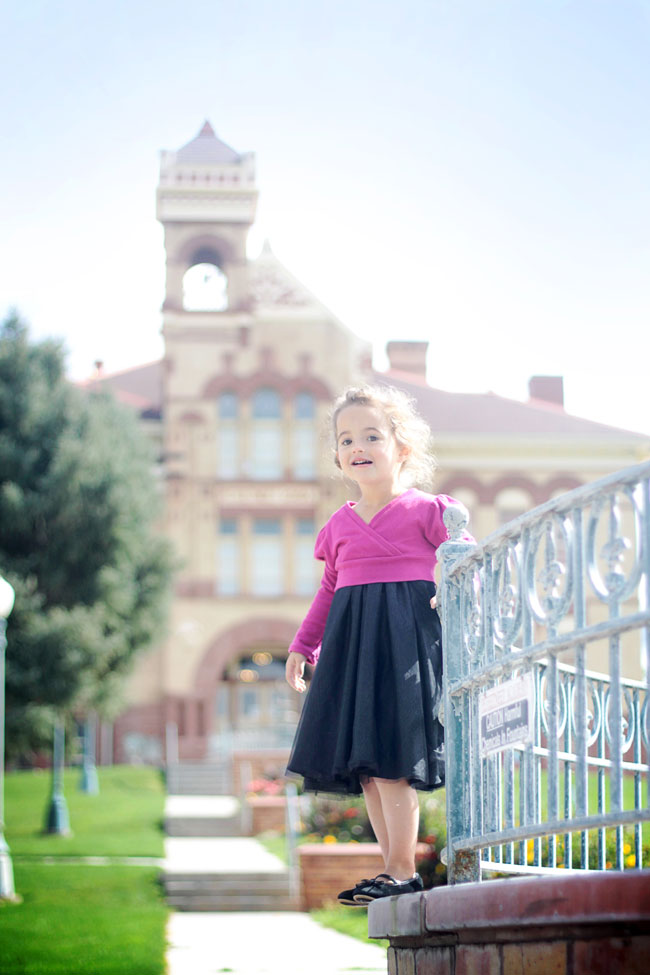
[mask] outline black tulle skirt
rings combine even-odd
[[[442,696],[442,659],[440,619],[429,603],[436,589],[432,581],[392,582],[343,587],[335,592],[325,629],[319,661],[315,669],[295,737],[287,772],[303,776],[305,790],[340,795],[360,795],[362,778],[407,779],[417,789],[430,791],[444,785],[444,757],[443,728],[439,718]]]

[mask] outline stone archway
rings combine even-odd
[[[292,725],[285,727],[278,721],[273,720],[272,707],[283,708],[282,697],[290,702],[295,694],[284,682],[283,671],[278,673],[277,660],[273,680],[250,683],[238,681],[236,675],[227,675],[228,668],[253,651],[266,649],[283,658],[296,630],[296,622],[283,619],[261,617],[236,624],[218,636],[207,649],[196,670],[194,681],[195,695],[203,701],[203,711],[206,717],[205,734],[208,751],[221,747],[220,743],[227,739],[235,744],[231,747],[246,748],[256,745],[276,745],[275,736],[280,740],[283,734],[292,736]],[[253,713],[246,717],[241,711],[246,700],[252,705]],[[298,701],[292,702],[299,712]]]

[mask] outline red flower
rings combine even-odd
[[[358,814],[358,810],[354,807],[350,807],[344,811],[343,815],[345,819],[357,818]]]

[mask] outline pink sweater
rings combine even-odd
[[[326,562],[320,588],[289,649],[303,654],[311,664],[317,661],[330,606],[336,589],[348,586],[378,582],[433,580],[436,561],[436,548],[448,538],[442,515],[445,507],[459,503],[447,495],[433,495],[414,489],[408,489],[385,506],[367,524],[355,511],[355,502],[349,501],[334,513],[318,535],[315,547],[315,557]]]

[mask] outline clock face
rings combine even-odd
[[[183,277],[183,308],[192,311],[221,311],[227,308],[227,277],[215,264],[201,263],[190,267]]]

